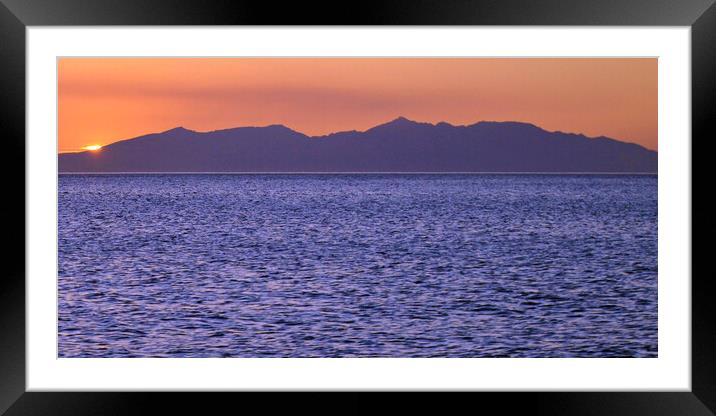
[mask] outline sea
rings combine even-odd
[[[456,174],[60,174],[58,188],[58,357],[657,357],[657,175]]]

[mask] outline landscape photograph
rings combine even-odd
[[[58,277],[58,358],[350,358],[658,358],[658,203],[658,61],[654,58],[543,58],[297,57],[253,58],[67,57],[58,59]]]

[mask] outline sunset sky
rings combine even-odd
[[[469,124],[484,120],[530,122],[548,130],[582,133],[589,136],[607,136],[657,150],[657,60],[652,58],[585,59],[559,58],[150,58],[61,58],[59,62],[59,152],[78,151],[87,146],[101,145],[179,126],[194,130],[205,131],[235,127],[280,124],[309,135],[320,135],[343,130],[363,130],[401,116],[418,121]]]

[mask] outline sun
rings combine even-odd
[[[102,146],[100,145],[89,145],[84,147],[81,149],[92,151],[96,151],[102,148]]]

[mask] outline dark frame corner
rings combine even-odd
[[[35,414],[49,415],[120,414],[144,413],[171,403],[181,410],[207,413],[207,409],[237,403],[234,395],[212,394],[210,399],[204,394],[150,393],[33,393],[25,391],[25,220],[25,182],[17,172],[25,172],[25,26],[58,25],[248,25],[268,24],[395,25],[592,25],[690,26],[692,30],[692,135],[702,143],[714,137],[713,104],[716,91],[716,7],[713,0],[620,0],[575,0],[568,2],[557,0],[505,0],[498,2],[487,0],[412,1],[402,0],[361,3],[347,12],[346,5],[338,3],[285,2],[278,6],[270,2],[233,1],[177,2],[169,0],[140,1],[82,0],[0,0],[0,125],[6,151],[14,155],[2,167],[7,198],[2,206],[3,220],[11,229],[5,234],[15,237],[3,252],[8,260],[0,286],[0,414],[14,415]],[[587,414],[592,415],[716,415],[716,317],[711,296],[713,286],[708,275],[692,273],[692,392],[592,393],[479,393],[480,408],[499,406],[500,413],[526,412],[555,415]],[[694,181],[706,181],[693,174],[693,159],[708,157],[705,152],[692,152],[692,175]],[[692,257],[698,252],[703,259],[703,247],[694,247],[692,233]],[[692,206],[692,216],[706,217]],[[698,229],[697,235],[706,234],[707,230]]]

